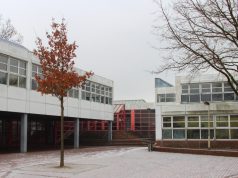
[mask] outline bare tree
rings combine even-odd
[[[9,41],[15,42],[21,44],[23,39],[22,35],[18,33],[15,27],[11,24],[11,20],[9,19],[5,21],[4,22],[2,18],[1,17],[0,15],[0,38],[5,39]]]
[[[167,44],[164,49],[168,50],[170,55],[164,58],[165,62],[158,68],[158,73],[168,70],[184,71],[185,70],[191,73],[196,73],[200,71],[208,70],[212,69],[224,75],[233,90],[237,95],[238,81],[234,78],[238,73],[238,31],[237,8],[237,1],[233,0],[180,0],[173,3],[172,14],[164,7],[162,3],[157,1],[157,3],[160,7],[165,24],[163,25],[156,26],[156,28]]]

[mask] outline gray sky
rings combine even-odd
[[[77,67],[87,70],[91,70],[96,74],[114,80],[114,95],[116,100],[129,99],[144,99],[151,102],[154,101],[154,78],[158,76],[153,75],[146,71],[156,70],[160,63],[160,53],[151,47],[160,44],[152,33],[153,29],[151,25],[155,25],[156,16],[154,13],[158,8],[152,0],[37,0],[0,0],[0,12],[4,19],[10,18],[13,24],[24,37],[23,45],[31,50],[36,47],[34,42],[37,36],[45,39],[45,32],[50,30],[51,19],[54,18],[59,21],[64,17],[68,23],[69,39],[76,41],[79,46],[77,50]],[[173,81],[174,75],[169,72],[159,76],[167,81]]]

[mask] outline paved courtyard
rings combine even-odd
[[[55,177],[66,178],[70,177],[77,178],[148,178],[184,178],[188,177],[203,178],[213,178],[238,177],[238,158],[199,155],[195,155],[172,153],[152,152],[148,152],[146,147],[95,147],[91,148],[83,148],[75,150],[74,149],[65,151],[65,168],[58,168],[59,160],[59,151],[55,151],[33,152],[24,154],[20,153],[8,154],[0,154],[0,178],[32,178]]]

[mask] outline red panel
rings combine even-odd
[[[103,121],[101,121],[101,130],[105,130],[105,122]]]
[[[133,110],[131,110],[131,130],[134,131],[135,131],[135,111]]]
[[[116,126],[116,130],[119,130],[119,114],[117,114],[117,118],[116,123],[117,121]]]

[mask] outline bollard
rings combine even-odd
[[[149,142],[148,147],[148,151],[151,152],[152,150],[152,146],[151,142]]]

